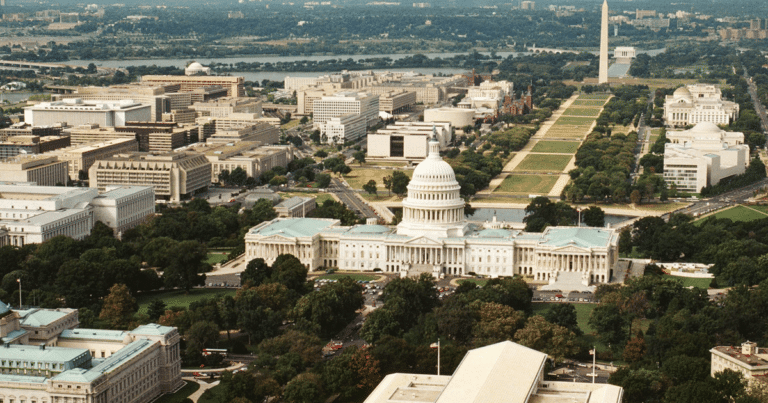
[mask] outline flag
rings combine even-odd
[[[438,348],[439,346],[437,342],[433,343],[431,343],[430,346],[430,348]]]
[[[590,355],[595,355],[595,351],[594,349],[590,349],[589,352]]]

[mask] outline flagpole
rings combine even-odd
[[[593,385],[595,382],[596,372],[595,374],[596,360],[596,348],[597,347],[593,346],[592,354],[593,356],[593,363],[592,380]]]
[[[438,337],[438,346],[437,365],[437,375],[440,376],[440,348],[441,350],[440,344],[440,340]]]

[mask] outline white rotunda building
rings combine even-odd
[[[496,277],[523,275],[535,281],[554,282],[560,273],[571,273],[569,277],[578,276],[584,285],[609,282],[618,259],[618,232],[608,228],[574,227],[549,227],[542,233],[527,233],[519,230],[500,228],[497,222],[488,227],[468,222],[464,214],[464,204],[453,168],[439,156],[439,142],[434,137],[429,141],[430,155],[416,167],[408,187],[407,197],[403,201],[403,219],[397,226],[369,225],[341,226],[339,220],[315,218],[280,218],[252,227],[246,235],[245,263],[260,258],[271,265],[280,254],[293,254],[311,271],[329,268],[365,272],[380,271],[412,276],[429,273],[434,276],[475,274]]]
[[[428,236],[432,238],[459,237],[464,236],[469,229],[464,213],[464,201],[460,195],[460,187],[452,167],[439,156],[439,143],[433,135],[429,143],[429,156],[417,166],[409,183],[407,196],[403,201],[403,217],[401,223],[397,227],[397,234],[409,236]]]

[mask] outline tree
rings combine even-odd
[[[633,204],[640,204],[641,200],[641,196],[642,198],[640,191],[636,189],[637,190],[633,190],[630,195],[630,199]]]
[[[363,185],[363,190],[372,195],[376,195],[377,193],[377,185],[375,180],[371,179],[367,183]]]
[[[317,292],[311,292],[301,298],[296,304],[291,315],[296,319],[298,328],[312,332],[326,338],[332,337],[344,328],[357,315],[356,311],[363,307],[364,300],[360,291],[362,287],[349,277],[342,279],[338,282],[325,285]]]
[[[323,390],[320,378],[317,374],[309,373],[304,373],[299,375],[286,384],[283,394],[283,400],[287,403],[315,403],[323,400]]]
[[[211,321],[200,321],[193,323],[185,335],[185,339],[187,343],[185,358],[190,362],[194,362],[200,359],[203,349],[216,346],[219,338],[219,330],[217,325]]]
[[[391,191],[399,196],[405,195],[407,192],[407,187],[411,179],[404,173],[400,171],[394,171],[391,176]]]
[[[542,232],[547,226],[568,225],[572,225],[576,222],[577,216],[577,210],[562,202],[554,203],[545,196],[538,196],[532,200],[530,204],[525,209],[526,215],[523,220],[526,224],[525,230],[531,232]]]
[[[594,227],[601,227],[605,226],[605,213],[601,208],[594,206],[587,208],[583,213],[583,221],[587,226]]]
[[[151,302],[148,307],[147,312],[149,319],[156,322],[165,312],[167,306],[165,302],[161,299],[156,299]]]
[[[99,316],[102,319],[108,320],[113,328],[120,329],[126,329],[132,316],[137,310],[136,300],[132,297],[127,286],[123,284],[115,284],[110,288],[110,292],[104,300],[104,304]]]
[[[645,342],[643,338],[636,337],[629,340],[626,345],[623,352],[623,356],[624,360],[630,363],[634,363],[639,361],[643,359],[647,350]]]
[[[618,348],[623,343],[626,338],[626,333],[624,329],[625,323],[624,317],[621,312],[618,306],[614,304],[604,303],[600,303],[592,312],[588,323],[595,328],[601,340],[608,344],[612,344],[614,348]]]
[[[383,177],[383,183],[385,187],[388,191],[388,196],[392,195],[391,194],[392,188],[392,176],[390,175]]]
[[[507,340],[512,340],[516,331],[520,329],[524,326],[526,318],[524,312],[517,311],[508,306],[493,302],[489,302],[483,303],[478,301],[472,305],[476,312],[479,318],[474,327],[473,332],[474,339],[472,344],[476,347],[479,347]],[[474,284],[466,281],[463,285],[467,283]]]
[[[581,335],[581,330],[578,325],[576,310],[574,304],[555,304],[545,313],[544,318],[549,322],[556,325],[562,326],[572,331],[577,335]]]
[[[525,326],[515,333],[515,339],[518,343],[536,350],[544,352],[551,356],[556,361],[560,360],[565,357],[574,355],[578,350],[576,335],[571,331],[561,326],[555,325],[548,322],[541,316],[535,315],[528,319]]]
[[[330,185],[331,181],[331,176],[327,174],[323,173],[320,173],[315,176],[315,181],[318,188],[326,188]]]
[[[353,157],[355,161],[359,163],[362,166],[366,161],[366,155],[365,151],[360,150],[353,153]]]
[[[176,246],[173,250],[169,251],[169,255],[173,257],[167,269],[163,273],[163,277],[166,287],[179,287],[183,288],[188,292],[194,286],[205,284],[205,272],[210,271],[210,265],[206,263],[207,253],[205,245],[199,243],[195,241],[183,241]]]
[[[229,170],[223,170],[218,174],[219,183],[223,184],[227,184],[229,181],[230,174]]]
[[[272,220],[278,216],[275,210],[271,201],[267,199],[259,199],[254,205],[250,211],[251,225],[257,225],[263,222]]]
[[[322,149],[317,151],[314,154],[314,156],[321,158],[325,158],[329,155],[328,154],[324,149],[323,151]]]

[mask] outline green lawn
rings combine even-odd
[[[668,279],[673,279],[682,282],[684,287],[697,287],[705,290],[709,288],[712,279],[708,278],[693,278],[681,277],[668,275],[664,277]]]
[[[323,275],[318,277],[318,279],[333,279],[338,280],[347,277],[351,278],[356,281],[372,281],[378,279],[379,277],[378,275],[358,274],[352,274],[339,273],[335,274],[329,274]]]
[[[591,108],[575,107],[571,106],[563,112],[563,116],[583,116],[592,117],[596,118],[600,112],[600,108]]]
[[[225,391],[222,385],[218,385],[207,390],[202,394],[198,400],[198,403],[218,403],[224,400],[225,396]]]
[[[217,251],[215,252],[209,252],[207,255],[206,263],[207,263],[211,265],[222,262],[226,260],[229,254],[229,251],[221,252]]]
[[[156,292],[138,294],[137,302],[139,306],[138,313],[145,313],[150,303],[155,300],[160,299],[164,301],[167,307],[177,306],[179,307],[188,308],[191,303],[197,301],[207,298],[212,298],[218,295],[227,295],[234,296],[236,291],[232,289],[220,289],[194,288],[187,294],[182,290],[176,290]]]
[[[362,189],[363,185],[372,180],[376,181],[378,188],[385,189],[383,181],[384,177],[389,176],[396,170],[392,169],[384,169],[364,168],[360,168],[353,165],[350,173],[344,176],[345,179],[353,189]],[[405,173],[409,177],[413,175],[413,170],[404,170],[402,169],[398,171]]]
[[[563,171],[572,157],[572,155],[554,154],[528,154],[525,158],[515,169],[515,171],[524,171],[555,172],[559,173]]]
[[[764,213],[768,214],[768,205],[750,205],[746,207],[748,207],[759,211]]]
[[[494,192],[515,193],[531,194],[532,193],[540,193],[544,194],[549,192],[557,181],[559,177],[558,175],[510,175],[505,178],[501,184]]]
[[[651,135],[649,138],[649,142],[650,146],[654,145],[657,140],[659,137],[659,135]]]
[[[470,282],[474,283],[480,287],[482,287],[486,284],[488,280],[484,279],[480,279],[470,278],[469,279],[465,279],[457,280],[457,283],[460,284],[464,282]]]
[[[608,99],[610,95],[606,94],[582,94],[578,97],[577,101],[588,100],[600,100],[604,101]]]
[[[750,221],[768,218],[768,214],[766,214],[751,208],[740,205],[739,206],[735,206],[706,217],[701,218],[694,223],[700,224],[709,217],[714,217],[718,219],[728,218],[734,221]]]
[[[197,382],[193,382],[185,381],[186,384],[180,390],[175,393],[171,394],[167,394],[162,396],[152,403],[183,403],[185,399],[200,388],[200,386]]]
[[[561,153],[574,154],[578,150],[580,143],[575,141],[538,141],[535,145],[531,151],[533,152],[550,153]]]
[[[591,313],[598,304],[577,303],[579,304],[572,304],[576,310],[578,325],[584,334],[589,334],[595,331],[588,323]],[[533,314],[538,314],[543,316],[550,308],[557,303],[544,303],[538,302],[532,304],[533,310]]]
[[[555,122],[555,126],[564,124],[571,125],[591,125],[595,118],[587,117],[578,117],[562,116]]]
[[[590,126],[566,125],[554,125],[548,130],[544,136],[546,138],[576,138],[581,139],[585,138],[588,133]]]
[[[605,100],[601,100],[583,99],[579,98],[570,105],[573,106],[584,106],[601,107],[605,104]]]

